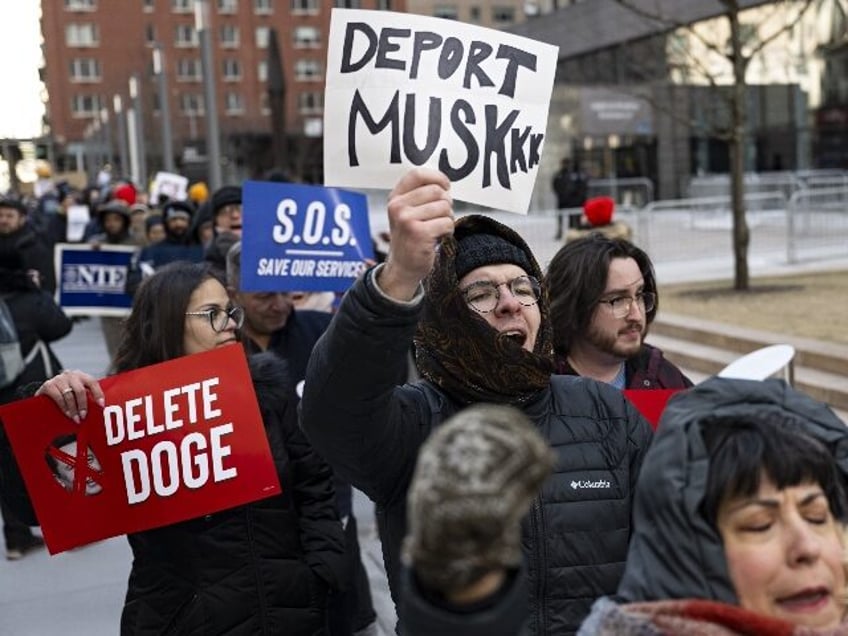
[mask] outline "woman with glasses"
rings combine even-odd
[[[570,241],[557,252],[549,264],[545,280],[550,296],[557,373],[588,377],[610,384],[620,389],[680,389],[692,386],[692,382],[672,363],[665,358],[661,350],[644,342],[645,338],[658,310],[658,296],[653,266],[647,254],[627,240],[610,238],[596,232],[576,240]]]
[[[164,527],[127,535],[134,556],[121,623],[121,634],[324,634],[327,593],[340,579],[344,555],[343,530],[336,514],[330,468],[316,455],[297,426],[296,401],[284,363],[271,353],[250,357],[251,374],[283,492],[271,498]],[[244,317],[243,308],[232,305],[224,287],[204,264],[175,263],[160,270],[140,285],[114,362],[118,373],[236,343]],[[36,393],[50,396],[68,416],[78,422],[85,417],[86,392],[102,404],[105,397],[95,378],[78,371],[67,371],[45,382]]]

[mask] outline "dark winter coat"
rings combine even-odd
[[[19,254],[23,262],[22,269],[27,270],[33,269],[39,272],[41,279],[41,288],[50,293],[54,293],[56,286],[56,281],[54,264],[53,245],[48,243],[44,237],[36,232],[32,226],[27,223],[20,228],[8,234],[0,235],[0,253],[7,252],[15,252]]]
[[[700,514],[695,514],[703,500],[709,471],[709,458],[700,429],[700,422],[708,417],[750,413],[775,413],[796,422],[798,429],[819,440],[831,449],[843,474],[848,474],[848,428],[828,407],[790,388],[782,380],[750,381],[715,377],[672,397],[665,409],[652,446],[646,457],[635,495],[633,526],[635,530],[628,555],[626,569],[618,593],[627,602],[690,598],[738,604],[728,571],[722,541],[716,529]]]
[[[672,363],[666,359],[660,349],[644,343],[639,353],[625,361],[625,389],[683,389],[693,386],[692,381],[686,376]],[[568,375],[579,375],[568,362],[564,355],[557,358],[557,373]]]
[[[286,365],[271,353],[250,357],[251,371],[283,493],[278,496],[173,525],[128,536],[134,557],[121,624],[121,634],[240,635],[275,634],[322,634],[325,626],[328,588],[338,586],[344,551],[342,528],[335,512],[329,467],[312,449],[296,424],[295,397],[287,391]]]
[[[576,377],[553,376],[548,386],[520,405],[554,449],[558,457],[555,470],[525,521],[523,547],[527,558],[533,633],[567,634],[575,631],[596,598],[615,590],[623,570],[631,528],[631,493],[652,434],[650,427],[618,391],[600,383]],[[464,406],[427,381],[396,387],[396,379],[405,372],[408,350],[422,310],[421,304],[398,304],[386,298],[374,287],[372,269],[349,290],[328,330],[316,346],[310,359],[302,404],[302,425],[316,448],[342,476],[375,501],[386,567],[393,596],[398,601],[400,544],[406,532],[406,498],[419,448],[433,429]]]
[[[505,581],[497,592],[471,605],[458,606],[450,604],[441,597],[421,587],[408,569],[404,568],[402,575],[402,592],[398,611],[406,636],[515,636],[526,631],[528,620],[526,572],[524,568],[508,573]]]
[[[0,390],[0,405],[19,399],[19,389],[33,382],[40,383],[61,371],[61,364],[48,344],[64,337],[71,331],[73,324],[71,320],[55,302],[52,295],[36,287],[25,272],[0,269],[0,294],[10,310],[18,335],[21,351],[21,356],[25,359],[32,354],[32,358],[14,383]]]

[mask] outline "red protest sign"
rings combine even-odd
[[[88,417],[79,426],[65,416],[48,397],[39,396],[0,407],[0,417],[10,440],[51,554],[117,535],[163,526],[279,494],[280,487],[243,349],[237,343],[203,353],[184,357],[101,380],[106,399],[104,410],[89,400]]]
[[[682,389],[627,389],[622,392],[634,405],[651,425],[655,431],[667,403],[671,396]]]

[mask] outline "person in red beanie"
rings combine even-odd
[[[131,206],[135,204],[137,199],[137,192],[134,186],[130,183],[122,183],[114,188],[111,199],[122,200],[126,206]]]

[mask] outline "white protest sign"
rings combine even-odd
[[[66,240],[69,242],[78,242],[82,240],[85,232],[85,228],[91,219],[89,209],[87,205],[70,205],[67,211]]]
[[[165,195],[170,200],[184,201],[187,197],[188,178],[178,174],[159,171],[155,176],[151,188],[150,196],[153,203],[157,203],[160,195]]]
[[[324,165],[325,185],[370,188],[391,188],[401,175],[416,165],[440,169],[452,179],[452,197],[494,208],[526,214],[540,162],[559,48],[508,33],[448,20],[394,12],[333,9],[329,36],[324,117]]]

